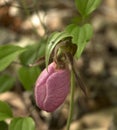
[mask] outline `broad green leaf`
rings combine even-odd
[[[49,38],[47,44],[45,57],[46,61],[46,67],[47,67],[49,62],[50,56],[53,50],[58,43],[63,39],[70,36],[69,33],[65,32],[60,32],[62,33],[58,32],[56,32],[52,34]]]
[[[79,58],[80,57],[86,45],[93,35],[93,29],[91,25],[89,24],[85,24],[84,26],[80,28],[79,37],[79,38],[76,37],[77,42],[78,46],[78,51],[77,49],[76,56]]]
[[[32,90],[34,85],[35,85],[35,82],[40,73],[40,69],[37,67],[21,67],[18,72],[18,76],[20,81],[26,90]]]
[[[98,7],[101,2],[101,0],[75,0],[76,5],[78,10],[83,17],[85,17],[89,15],[91,13]]]
[[[0,78],[0,93],[10,90],[13,86],[15,82],[15,79],[9,75],[7,74],[3,74],[5,75],[1,75]]]
[[[13,45],[4,45],[0,46],[0,71],[2,71],[11,64],[11,62],[15,60],[18,55],[22,53],[25,49],[21,47]]]
[[[0,130],[8,130],[8,124],[6,122],[2,121],[0,121]]]
[[[35,130],[35,123],[32,118],[28,117],[23,117],[25,118],[21,117],[17,117],[19,118],[14,118],[11,122],[9,126],[9,130]]]
[[[69,33],[70,36],[71,34],[72,38],[72,43],[73,43],[77,44],[78,48],[76,54],[77,57],[79,58],[83,51],[83,50],[85,47],[87,43],[91,38],[93,34],[93,29],[91,25],[90,24],[86,24],[82,26],[78,26],[74,24],[72,24],[68,26],[65,31]]]
[[[19,58],[20,58],[20,60],[23,65],[27,65],[35,63],[35,62],[39,57],[44,56],[45,52],[46,40],[41,40],[41,41],[32,45],[25,47],[27,48],[25,52],[22,53]]]
[[[13,116],[12,113],[12,112],[8,104],[2,101],[0,101],[0,121],[4,120],[8,118],[11,118]]]

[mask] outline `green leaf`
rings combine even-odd
[[[77,57],[79,58],[81,55],[87,43],[91,38],[93,34],[93,29],[91,25],[90,24],[86,24],[82,26],[78,26],[74,24],[72,24],[68,26],[65,31],[68,33],[72,36],[72,43],[73,43],[77,44],[78,48],[76,54]]]
[[[72,40],[76,40],[77,41],[78,49],[76,53],[76,56],[79,58],[81,55],[86,45],[91,38],[93,34],[93,29],[91,25],[89,24],[85,24],[84,26],[79,29],[78,38],[77,36]]]
[[[8,124],[6,122],[2,121],[0,121],[0,130],[8,130]]]
[[[40,73],[40,69],[37,67],[31,67],[33,68],[29,67],[31,68],[27,67],[21,67],[18,72],[18,76],[20,81],[23,85],[26,90],[32,90],[36,80]]]
[[[67,33],[72,34],[72,33],[74,29],[78,27],[76,24],[72,24],[68,25],[65,29],[65,30]],[[73,36],[74,35],[72,35],[72,36]]]
[[[3,74],[5,75],[0,76],[0,93],[10,90],[13,86],[15,82],[15,79],[9,75],[7,74]]]
[[[9,66],[13,60],[14,61],[18,55],[22,53],[25,49],[21,47],[13,45],[3,45],[1,46],[0,47],[0,71],[3,71],[7,66],[8,68],[8,64]]]
[[[101,2],[101,0],[75,0],[76,6],[78,10],[83,17],[85,17],[92,13],[99,5]]]
[[[12,113],[12,112],[8,104],[2,101],[0,101],[0,121],[4,120],[8,118],[11,118],[13,116]]]
[[[40,42],[26,47],[26,51],[21,54],[20,57],[19,57],[22,64],[25,65],[33,64],[37,59],[45,54],[45,49],[46,43],[45,45],[46,41],[47,40],[41,40]]]
[[[32,118],[28,117],[23,117],[25,118],[21,117],[17,117],[19,118],[14,118],[11,122],[9,126],[9,130],[35,130],[35,123]]]
[[[46,61],[46,67],[47,67],[49,62],[50,56],[53,50],[58,43],[63,39],[70,36],[69,33],[65,32],[60,32],[62,33],[58,32],[56,32],[52,34],[49,38],[47,44],[45,57]]]

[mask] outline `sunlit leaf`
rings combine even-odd
[[[83,51],[86,46],[86,45],[91,38],[93,34],[93,29],[91,25],[90,24],[86,24],[82,27],[78,28],[79,32],[78,31],[78,36],[74,37],[73,42],[77,41],[78,48],[76,54],[77,57],[79,58],[81,55]]]
[[[89,15],[91,13],[98,7],[101,2],[101,0],[75,0],[76,5],[78,10],[83,17],[85,17]]]
[[[35,123],[32,118],[28,117],[23,117],[25,118],[21,117],[17,117],[19,118],[14,118],[11,122],[9,126],[9,130],[35,130]]]
[[[90,24],[86,24],[82,26],[78,26],[74,24],[72,24],[68,26],[65,31],[69,33],[70,36],[71,34],[72,39],[72,43],[73,43],[77,44],[78,48],[77,51],[76,56],[79,58],[83,51],[86,45],[91,38],[93,34],[93,29],[91,25]]]

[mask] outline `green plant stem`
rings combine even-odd
[[[71,89],[70,94],[71,92],[70,99],[70,106],[69,113],[68,117],[66,130],[69,130],[70,128],[70,126],[72,118],[74,106],[74,88],[75,90],[74,83],[74,74],[72,69],[71,74]]]

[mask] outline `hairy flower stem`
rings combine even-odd
[[[73,69],[71,72],[71,87],[70,94],[71,92],[70,99],[70,106],[69,113],[68,117],[66,130],[70,130],[70,126],[72,118],[74,106],[74,91],[75,87],[74,82],[75,77],[74,76]]]

